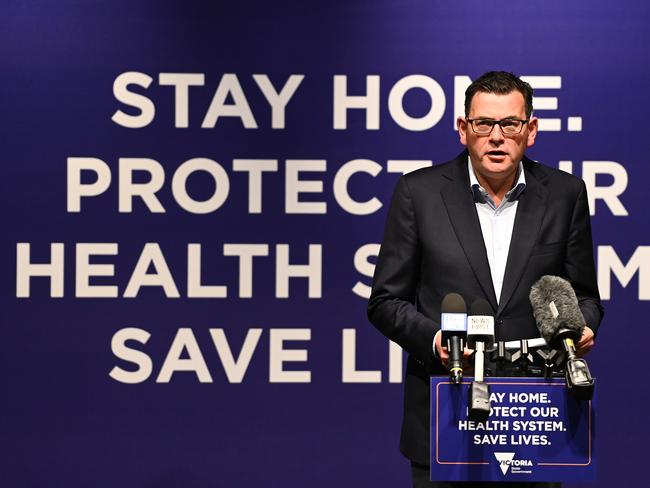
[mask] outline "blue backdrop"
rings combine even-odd
[[[607,313],[589,364],[598,381],[598,487],[638,483],[644,473],[648,390],[645,385],[650,289],[650,234],[644,188],[650,175],[647,165],[650,6],[644,1],[447,2],[438,1],[262,2],[3,1],[0,24],[2,168],[0,415],[0,484],[5,487],[407,486],[409,466],[397,451],[401,416],[401,358],[366,320],[366,296],[390,195],[402,169],[449,160],[462,150],[453,125],[466,84],[486,70],[503,69],[527,76],[536,89],[536,114],[546,121],[529,156],[586,178],[593,205],[593,226],[599,282]]]

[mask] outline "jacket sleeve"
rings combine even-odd
[[[568,239],[565,263],[565,272],[577,295],[580,307],[586,323],[596,334],[604,313],[600,300],[594,264],[593,245],[587,196],[585,184],[581,181],[581,187],[574,207]]]
[[[396,186],[389,209],[384,236],[374,274],[372,290],[368,306],[368,317],[371,323],[388,338],[395,342],[426,367],[430,367],[433,360],[433,338],[440,327],[438,323],[419,312],[415,306],[421,266],[420,256],[421,252],[415,208],[406,177],[402,176]]]

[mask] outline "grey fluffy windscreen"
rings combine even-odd
[[[585,324],[575,292],[569,282],[562,278],[556,276],[544,275],[532,286],[529,297],[536,322],[541,335],[548,344],[552,343],[555,336],[560,329],[567,329],[574,331],[577,337],[581,335]],[[555,317],[550,303],[553,302],[559,314]]]

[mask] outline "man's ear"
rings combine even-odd
[[[466,140],[467,122],[465,118],[461,116],[456,120],[460,140],[461,144],[466,145],[467,145]]]
[[[528,126],[527,147],[533,146],[538,132],[538,118],[531,116]]]

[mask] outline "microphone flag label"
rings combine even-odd
[[[468,317],[468,334],[473,334],[477,335],[481,334],[490,335],[494,335],[494,318],[490,316],[485,316],[473,315]]]
[[[490,386],[491,414],[486,422],[475,422],[468,419],[468,393],[472,378],[465,377],[461,385],[452,384],[447,377],[431,377],[431,481],[549,482],[585,482],[595,479],[596,464],[595,449],[595,396],[591,401],[579,400],[570,395],[563,378],[484,378]]]
[[[462,313],[441,313],[441,329],[445,331],[466,331],[467,327],[467,315]]]

